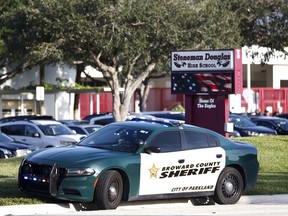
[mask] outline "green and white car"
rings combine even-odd
[[[153,199],[185,198],[193,200],[206,197],[220,204],[236,204],[243,192],[253,188],[257,180],[259,165],[257,158],[257,149],[252,144],[236,142],[210,130],[190,125],[166,121],[134,119],[130,121],[112,123],[100,129],[76,145],[39,150],[26,156],[23,160],[19,169],[19,189],[27,193],[51,196],[55,198],[80,203],[87,206],[92,206],[96,209],[116,209],[121,201],[129,201]]]

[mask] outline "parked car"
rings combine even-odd
[[[0,159],[7,158],[11,157],[12,156],[12,152],[5,148],[0,148]]]
[[[101,114],[96,113],[89,115],[86,116],[82,119],[85,120],[90,121],[91,118],[103,116],[108,115],[112,115],[112,113],[111,112],[107,112],[105,113],[99,113]]]
[[[77,134],[85,135],[85,136],[89,135],[94,132],[98,130],[102,127],[104,126],[100,125],[95,125],[85,124],[83,124],[78,125],[67,125],[69,128]]]
[[[57,121],[67,125],[82,125],[89,124],[89,121],[87,120],[57,120]]]
[[[89,124],[103,125],[101,126],[103,126],[114,122],[114,118],[112,114],[106,114],[108,115],[104,115],[91,118]],[[156,117],[154,116],[143,113],[128,113],[128,114],[125,120],[129,120],[135,117]]]
[[[20,190],[30,194],[47,195],[59,199],[76,202],[80,202],[82,206],[100,209],[116,209],[122,200],[131,201],[149,199],[182,198],[197,199],[197,197],[209,197],[219,204],[234,204],[240,199],[242,192],[252,189],[255,185],[258,174],[259,164],[257,160],[257,148],[250,144],[231,140],[211,130],[181,123],[176,121],[172,122],[157,120],[135,118],[129,121],[116,122],[105,126],[84,139],[76,145],[39,150],[26,156],[19,167],[18,184]]]
[[[234,130],[234,131],[229,132],[228,131],[229,135],[230,138],[241,137],[240,133],[239,132]]]
[[[97,125],[101,125],[103,126],[111,123],[114,122],[114,118],[112,114],[107,114],[109,115],[103,115],[90,118],[89,123],[90,124],[95,125],[93,124]]]
[[[0,119],[0,125],[1,123],[17,121],[22,120],[53,120],[55,119],[51,116],[47,115],[21,115],[19,116],[15,116],[5,117]]]
[[[276,117],[278,117],[288,119],[288,113],[280,113],[282,114],[277,114]]]
[[[159,118],[174,119],[178,120],[185,121],[185,112],[173,111],[145,111],[147,112],[142,112],[142,114],[154,116]]]
[[[38,149],[39,148],[35,147],[31,146],[16,142],[10,137],[2,133],[0,133],[0,158],[4,158],[17,157],[24,156]]]
[[[238,133],[237,132],[243,137],[248,136],[262,136],[273,135],[277,135],[277,133],[275,130],[265,127],[256,125],[256,124],[252,122],[249,118],[242,115],[234,114],[229,114],[229,122],[234,124],[234,133]]]
[[[276,130],[277,134],[280,135],[288,135],[288,120],[284,118],[275,117],[265,116],[259,116],[255,117],[252,117],[251,120],[253,122],[257,125],[259,126],[263,126],[271,129]]]
[[[8,135],[17,141],[30,145],[36,146],[40,148],[53,147],[67,145],[71,144],[75,144],[79,142],[83,136],[76,134],[69,128],[65,125],[57,121],[51,120],[30,120],[28,121],[21,121],[7,122],[0,125],[0,131]]]

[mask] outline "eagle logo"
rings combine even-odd
[[[218,60],[217,63],[218,66],[226,67],[230,64],[230,60]]]
[[[177,62],[174,62],[174,65],[178,68],[185,67],[186,66],[186,62],[179,62],[181,63]]]

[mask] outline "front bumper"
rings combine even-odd
[[[96,176],[77,176],[69,177],[65,176],[65,169],[61,168],[56,164],[52,165],[34,164],[24,160],[21,165],[19,169],[18,180],[18,189],[26,193],[38,195],[43,196],[53,197],[53,198],[79,202],[92,202],[94,198],[94,184],[97,178]]]

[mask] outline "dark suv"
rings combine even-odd
[[[158,118],[173,119],[183,121],[185,121],[185,114],[184,112],[174,111],[148,111],[146,112],[142,112],[142,114],[154,116]]]
[[[241,115],[235,114],[229,114],[229,122],[234,124],[234,133],[236,133],[241,136],[243,137],[246,136],[260,136],[273,135],[277,135],[277,132],[274,130],[266,127],[260,126],[259,126],[254,123],[247,117]]]

